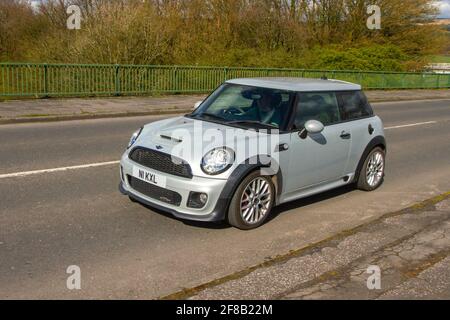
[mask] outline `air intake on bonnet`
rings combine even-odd
[[[183,140],[181,138],[177,138],[165,135],[161,135],[160,137],[164,139],[174,141],[174,142],[181,143]]]

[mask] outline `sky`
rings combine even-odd
[[[450,18],[450,0],[435,0],[436,4],[435,4],[440,10],[439,18]],[[31,1],[33,5],[37,5],[42,0],[33,0]]]
[[[435,1],[437,2],[436,4],[440,9],[440,15],[437,17],[442,18],[450,18],[450,0],[443,0],[439,1]]]

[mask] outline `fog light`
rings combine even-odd
[[[203,208],[206,204],[208,200],[208,195],[204,193],[192,192],[189,194],[188,207],[192,208],[199,209]]]

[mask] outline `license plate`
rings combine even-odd
[[[136,167],[133,167],[133,177],[134,177],[145,182],[155,185],[159,187],[164,188],[166,187],[166,177],[162,176],[150,171]]]

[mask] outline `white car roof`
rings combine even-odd
[[[243,78],[239,79],[234,79],[226,81],[226,83],[258,87],[292,91],[301,92],[324,91],[348,91],[361,90],[361,86],[353,83],[337,80],[329,79],[329,80],[305,78]]]

